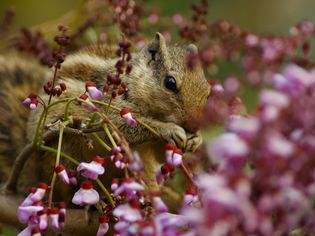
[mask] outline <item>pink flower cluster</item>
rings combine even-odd
[[[21,204],[18,209],[18,217],[21,223],[29,225],[25,229],[18,234],[20,236],[39,235],[47,229],[48,225],[56,229],[64,228],[65,217],[66,213],[66,207],[64,203],[60,203],[58,208],[55,207],[46,209],[43,204],[42,201],[48,189],[48,185],[44,183],[40,183],[37,188],[31,188],[29,195],[25,199]]]
[[[188,219],[189,223],[193,226],[191,230],[198,235],[222,235],[251,234],[260,235],[289,234],[292,230],[304,227],[313,233],[315,222],[315,211],[312,201],[315,196],[314,188],[315,184],[315,144],[314,126],[315,116],[315,71],[308,71],[294,64],[289,64],[281,74],[274,74],[270,80],[275,89],[265,89],[260,92],[259,99],[259,108],[253,116],[232,115],[226,125],[226,132],[220,135],[208,144],[207,151],[210,161],[215,165],[214,169],[207,173],[201,173],[197,176],[196,181],[199,192],[202,208],[187,206],[183,207],[182,212]]]

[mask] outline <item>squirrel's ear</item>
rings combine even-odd
[[[197,54],[198,53],[198,49],[196,45],[194,44],[189,44],[186,48],[187,52],[193,54]]]
[[[153,62],[155,59],[156,61],[156,56],[158,55],[162,57],[164,59],[166,59],[167,55],[167,49],[166,42],[164,37],[161,33],[157,32],[154,39],[150,42],[147,49],[150,54],[151,54]]]

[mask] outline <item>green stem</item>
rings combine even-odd
[[[96,104],[102,105],[108,107],[109,107],[115,110],[120,111],[121,109],[108,103],[103,102],[96,100],[92,100],[90,101]]]
[[[76,165],[77,165],[81,164],[76,160],[70,156],[62,152],[60,152],[60,156],[68,160]],[[57,150],[51,147],[43,145],[41,145],[40,147],[39,145],[39,150],[50,152],[56,154],[57,154]]]
[[[109,139],[113,146],[117,146],[117,145],[110,132],[107,125],[103,124],[102,126]]]
[[[92,133],[92,134],[101,145],[103,147],[108,151],[111,151],[111,147],[108,146],[96,133]]]
[[[58,166],[60,162],[60,158],[62,142],[64,129],[65,127],[69,122],[67,121],[68,122],[63,123],[60,125],[59,134],[58,144],[57,151],[55,166],[56,167]],[[50,190],[48,200],[48,207],[51,208],[52,206],[53,195],[56,179],[56,174],[54,169],[53,175],[50,186]]]
[[[77,100],[75,99],[77,98],[73,98],[71,99],[66,103],[64,115],[64,121],[70,120],[69,119],[69,108],[71,103]]]
[[[105,112],[108,117],[109,111],[110,106],[111,108],[112,98],[113,100],[112,96],[111,96],[110,100],[106,108],[106,111]]]
[[[107,197],[112,207],[115,207],[115,203],[112,198],[110,194],[103,184],[99,179],[96,179],[96,181],[99,186],[100,187]]]
[[[48,110],[52,107],[60,103],[66,102],[71,98],[65,98],[67,99],[62,99],[50,104],[43,110],[41,114],[38,122],[37,125],[33,141],[33,144],[36,146],[40,146],[39,139],[41,127],[43,125],[44,127],[45,123],[43,120],[47,111],[48,114]]]

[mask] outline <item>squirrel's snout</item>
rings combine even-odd
[[[197,132],[200,128],[201,124],[201,118],[197,116],[189,116],[187,120],[185,121],[184,126],[185,130],[187,130],[189,132],[193,133]]]

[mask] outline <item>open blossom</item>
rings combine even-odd
[[[120,112],[121,117],[125,120],[126,124],[131,126],[136,124],[137,123],[135,118],[131,115],[130,110],[127,108],[123,108]]]
[[[32,216],[36,216],[38,212],[43,210],[45,208],[40,204],[36,204],[38,205],[23,206],[19,206],[18,211],[18,217],[21,223],[26,224]]]
[[[70,184],[70,182],[69,177],[65,168],[63,165],[60,165],[56,167],[55,170],[56,173],[59,178],[60,176],[60,178],[64,183],[69,184]]]
[[[89,182],[84,182],[81,184],[81,188],[77,191],[72,199],[72,203],[78,205],[82,206],[87,205],[92,205],[97,203],[98,201],[99,203],[99,195],[97,191],[93,189],[93,185]]]
[[[88,163],[84,162],[80,163],[78,167],[77,166],[77,171],[82,171],[83,169],[82,176],[83,176],[90,179],[95,180],[99,177],[97,176],[104,174],[105,170],[103,166],[102,166],[104,163],[104,158],[100,157],[101,156],[96,156],[93,160],[92,162]]]
[[[102,236],[106,234],[109,228],[109,218],[106,216],[100,216],[99,219],[99,223],[100,223],[96,236]]]
[[[103,92],[101,90],[97,89],[96,84],[93,82],[89,82],[87,83],[86,84],[86,92],[88,92],[90,97],[95,100],[99,100],[103,95]]]
[[[136,205],[124,204],[116,207],[113,211],[113,215],[117,217],[122,221],[130,222],[134,222],[142,219],[142,215],[141,215],[139,207]]]
[[[145,190],[144,189],[144,188],[141,184],[137,183],[134,179],[130,178],[126,178],[123,183],[116,189],[114,193],[116,196],[119,195],[123,194],[129,199],[130,199],[134,198],[137,194],[137,192]]]

